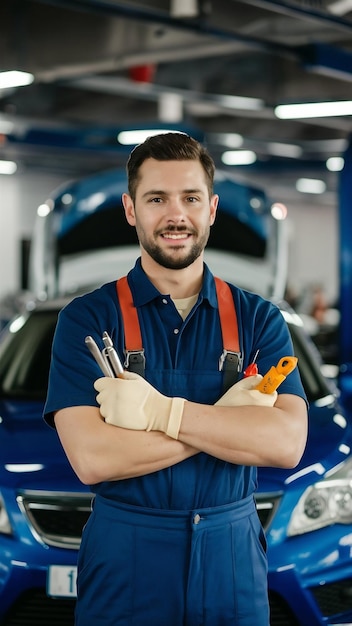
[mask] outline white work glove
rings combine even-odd
[[[170,398],[160,393],[142,377],[134,373],[125,371],[122,378],[112,378],[106,377],[95,380],[94,386],[98,392],[97,399],[100,406],[100,412],[107,423],[127,429],[140,430],[158,430],[164,432],[170,437],[177,439],[181,423],[185,400],[181,398]]]
[[[254,388],[259,384],[263,377],[259,373],[242,379],[231,387],[228,390],[215,404],[221,406],[235,406],[254,405],[271,407],[275,404],[277,397],[277,393],[275,390],[273,393],[267,394],[260,392]]]

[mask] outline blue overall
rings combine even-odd
[[[264,534],[256,512],[253,495],[256,488],[256,468],[231,464],[202,452],[171,467],[140,477],[92,485],[92,491],[96,494],[93,511],[84,530],[78,563],[78,595],[75,626],[268,626],[267,571]],[[204,265],[204,282],[196,304],[184,322],[181,318],[168,294],[160,294],[145,275],[138,260],[128,279],[138,311],[146,358],[145,378],[164,395],[184,397],[192,401],[213,404],[222,394],[223,372],[219,371],[219,360],[223,349],[214,280],[208,268]],[[91,293],[74,300],[60,314],[54,340],[45,417],[51,425],[53,411],[72,406],[97,406],[93,383],[102,373],[85,346],[84,337],[91,334],[98,343],[106,329],[122,357],[124,344],[122,322],[114,283],[109,283]],[[257,350],[259,372],[264,373],[283,356],[294,354],[289,332],[278,308],[257,295],[232,287],[237,312],[243,368],[247,367]],[[281,384],[280,391],[305,397],[297,369]]]

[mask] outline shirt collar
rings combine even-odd
[[[128,278],[132,293],[135,306],[138,307],[148,303],[155,299],[161,295],[155,286],[151,282],[144,271],[141,265],[141,258],[139,257],[136,262],[134,267],[128,274]],[[207,300],[212,307],[218,308],[218,306],[214,278],[212,273],[206,264],[204,262],[204,271],[203,282],[200,294],[202,300]]]

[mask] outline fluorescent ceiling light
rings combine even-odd
[[[267,147],[268,153],[274,156],[284,157],[291,158],[301,158],[303,150],[300,146],[292,144],[288,144],[276,142],[268,142]]]
[[[32,74],[22,71],[12,70],[8,71],[0,72],[0,89],[12,88],[29,85],[34,81],[34,77]]]
[[[221,157],[222,162],[226,165],[249,165],[255,162],[257,159],[255,152],[248,150],[230,150],[224,152]]]
[[[165,92],[159,95],[158,102],[158,116],[159,120],[166,124],[173,123],[178,123],[182,122],[183,116],[183,98],[178,94]]]
[[[171,0],[170,13],[171,17],[182,18],[188,18],[197,17],[199,14],[199,9],[197,0]]]
[[[14,123],[9,121],[0,119],[0,134],[5,134],[3,135],[11,134],[14,130]]]
[[[336,1],[332,3],[327,6],[328,11],[334,14],[335,15],[343,15],[347,13],[352,10],[352,0],[336,0]]]
[[[334,156],[336,157],[331,157],[327,159],[326,164],[327,169],[330,171],[340,171],[343,169],[344,165],[344,160],[342,157]]]
[[[16,163],[12,161],[8,161],[0,160],[0,174],[7,175],[11,175],[15,173],[17,169],[17,165]]]
[[[352,115],[352,101],[335,101],[333,102],[327,102],[305,103],[282,105],[277,106],[274,110],[276,116],[281,119],[299,119],[321,117],[328,117]]]
[[[301,178],[296,181],[296,187],[297,191],[304,193],[316,194],[320,194],[324,193],[326,189],[326,185],[324,181],[317,179]]]
[[[160,134],[171,133],[178,133],[183,131],[164,129],[143,129],[141,130],[136,130],[122,131],[117,135],[117,139],[120,144],[125,145],[135,145],[141,143],[147,139],[148,137],[153,136]]]
[[[235,149],[241,147],[243,144],[243,138],[240,134],[236,133],[222,133],[224,134],[220,135],[221,139],[221,143],[225,146],[231,149]]]
[[[216,102],[223,106],[227,108],[234,109],[247,109],[256,111],[257,110],[261,110],[264,106],[264,101],[261,99],[249,97],[228,95],[221,94],[216,97]]]

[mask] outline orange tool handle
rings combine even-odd
[[[298,361],[297,357],[287,356],[280,359],[280,360],[276,366],[272,366],[269,371],[265,374],[263,378],[257,386],[256,389],[264,393],[269,394],[275,391],[278,387],[285,379],[289,373],[291,373],[296,366]]]

